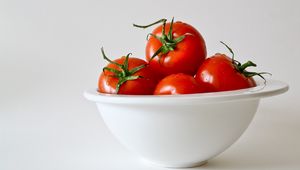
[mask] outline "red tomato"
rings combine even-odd
[[[159,82],[156,87],[154,93],[156,95],[162,95],[185,94],[198,93],[205,92],[204,88],[201,87],[196,81],[193,76],[181,73],[177,73],[179,74],[173,74],[166,77]]]
[[[147,43],[145,53],[146,51],[146,58],[149,62],[151,67],[152,67],[164,77],[171,74],[179,73],[183,73],[193,75],[196,73],[198,68],[206,58],[206,47],[205,42],[203,38],[199,32],[192,26],[186,23],[178,21],[176,22],[166,23],[165,24],[166,20],[161,20],[164,24],[154,29]],[[144,28],[149,26],[137,26]],[[172,29],[170,30],[171,25],[172,25]],[[159,53],[155,55],[158,51]]]
[[[258,75],[257,73],[248,72],[244,70],[247,66],[244,68],[239,70],[237,69],[238,65],[234,64],[232,59],[224,54],[215,54],[215,55],[205,60],[199,68],[195,78],[198,83],[206,89],[211,92],[224,91],[241,89],[248,88],[256,86],[254,79],[250,76],[246,75]],[[256,66],[253,62],[248,66]],[[238,66],[241,67],[242,65]]]
[[[158,81],[153,71],[149,66],[146,61],[138,58],[129,57],[129,54],[113,61],[111,61],[108,59],[110,62],[103,70],[99,78],[98,85],[98,91],[102,93],[118,94],[141,95],[152,95]],[[128,62],[128,66],[126,69],[126,58],[128,57],[127,64]],[[119,88],[117,87],[119,83]]]

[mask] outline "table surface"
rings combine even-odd
[[[1,114],[0,125],[1,129],[0,152],[0,169],[7,170],[51,170],[55,169],[64,170],[68,169],[77,170],[85,169],[86,170],[103,169],[108,170],[113,169],[132,170],[136,169],[155,170],[165,169],[147,165],[140,161],[138,157],[119,144],[106,127],[94,104],[84,100],[82,96],[74,96],[74,100],[67,103],[59,102],[55,102],[55,96],[49,101],[40,102],[38,106],[34,104],[41,99],[33,98],[29,99],[19,106],[1,109],[7,114]],[[295,108],[286,108],[283,102],[285,95],[268,98],[262,100],[254,119],[246,131],[237,142],[224,152],[204,165],[194,169],[218,169],[222,170],[229,169],[300,169],[300,134],[299,111]],[[71,106],[81,106],[79,107],[69,107]]]

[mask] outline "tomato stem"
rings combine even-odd
[[[246,71],[246,68],[251,67],[256,67],[257,65],[251,61],[247,61],[247,62],[243,64],[242,65],[239,61],[235,60],[235,56],[233,50],[226,44],[222,41],[220,41],[229,51],[232,55],[232,63],[236,70],[240,73],[247,77],[259,76],[260,77],[266,82],[266,79],[261,75],[266,74],[271,75],[270,73],[266,72],[252,72]]]
[[[180,43],[185,37],[185,35],[182,35],[174,39],[173,34],[173,29],[174,17],[173,17],[170,23],[170,27],[168,32],[166,35],[165,30],[165,28],[167,20],[168,19],[161,19],[155,22],[148,25],[143,26],[135,24],[133,24],[134,27],[143,28],[147,28],[156,24],[162,23],[162,34],[160,37],[154,34],[150,33],[147,35],[147,39],[148,41],[148,37],[151,36],[158,40],[162,43],[162,46],[151,56],[150,61],[155,57],[161,55],[167,54],[170,51],[174,51],[178,43]]]
[[[144,29],[152,26],[160,23],[164,23],[168,20],[166,19],[161,19],[153,23],[146,25],[142,26],[144,25],[141,25],[133,24],[134,27],[143,28],[144,28]]]
[[[232,59],[231,57],[232,61],[233,64],[241,65],[241,63],[239,61],[235,60],[235,55],[233,51],[227,44],[222,41],[219,42],[222,43],[229,51],[232,55]]]
[[[104,50],[102,46],[101,51],[102,55],[105,60],[112,64],[116,65],[119,69],[119,70],[112,68],[108,67],[104,67],[103,70],[104,75],[106,72],[107,71],[111,72],[115,75],[111,76],[114,77],[118,79],[118,82],[116,86],[116,93],[118,93],[122,85],[126,82],[131,80],[135,80],[140,78],[144,78],[141,76],[135,76],[134,74],[145,67],[146,67],[146,64],[141,65],[131,69],[130,71],[129,68],[129,56],[133,54],[132,53],[128,53],[125,57],[123,64],[118,63],[111,60],[106,56]]]
[[[247,62],[238,67],[239,71],[242,72],[248,67],[256,67],[257,65],[251,61],[247,61]]]

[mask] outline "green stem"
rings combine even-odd
[[[222,43],[229,51],[232,55],[232,63],[234,64],[241,65],[241,63],[239,61],[235,60],[235,55],[233,51],[227,44],[222,41],[219,42]]]
[[[101,49],[102,54],[104,59],[110,63],[116,65],[119,69],[119,70],[112,68],[108,67],[104,67],[103,70],[103,72],[108,71],[114,73],[114,75],[107,75],[118,79],[118,82],[116,88],[117,95],[122,85],[123,84],[127,81],[143,78],[142,76],[134,75],[132,75],[147,66],[146,64],[140,65],[136,67],[129,70],[129,57],[131,54],[132,53],[127,54],[123,63],[124,64],[121,64],[111,60],[105,55],[103,47]]]
[[[174,51],[178,43],[179,43],[187,36],[183,35],[182,35],[176,38],[173,37],[173,28],[174,18],[173,16],[171,23],[170,21],[170,25],[168,33],[166,34],[165,28],[166,26],[167,19],[161,19],[155,22],[148,25],[143,26],[134,24],[132,25],[139,28],[147,28],[156,24],[161,23],[162,23],[161,37],[151,33],[147,35],[147,41],[149,37],[149,36],[153,36],[153,37],[161,42],[162,46],[151,56],[150,61],[155,57],[161,54],[161,55],[166,54],[170,51]]]
[[[123,65],[124,68],[123,69],[125,73],[125,76],[127,74],[128,66],[128,62],[129,56],[133,53],[128,53],[125,58]]]
[[[114,64],[120,67],[122,67],[122,65],[111,60],[105,55],[104,49],[105,48],[101,47],[101,52],[104,59],[110,63]]]
[[[168,34],[168,39],[171,40],[173,39],[173,28],[174,16],[171,21],[171,22]]]
[[[141,25],[133,24],[134,27],[143,28],[144,28],[144,29],[152,26],[160,23],[164,23],[168,20],[166,19],[161,19],[157,21],[148,25],[143,25],[145,26]]]
[[[139,66],[138,66],[130,70],[129,73],[131,75],[135,73],[148,65],[144,64]]]
[[[120,75],[123,73],[120,71],[112,68],[106,67],[104,67],[103,70],[104,74],[106,70],[107,71],[114,73],[116,75]]]
[[[232,63],[235,69],[240,73],[247,77],[259,76],[260,77],[266,82],[266,79],[261,75],[266,74],[272,75],[270,73],[266,72],[250,72],[246,71],[246,68],[251,67],[256,67],[257,65],[251,61],[247,61],[246,63],[242,64],[238,61],[234,59],[234,53],[232,49],[226,44],[224,42],[220,41],[223,45],[225,45],[228,50],[229,50],[232,55]]]
[[[239,71],[242,72],[248,67],[256,67],[257,65],[251,61],[247,61],[247,62],[238,67]]]
[[[150,61],[159,54],[163,51],[164,46],[162,46],[151,56]]]

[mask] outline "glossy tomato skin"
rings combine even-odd
[[[257,85],[256,84],[253,78],[244,76],[244,75],[237,71],[232,63],[232,59],[227,56],[224,54],[215,54],[215,55],[205,60],[201,66],[199,68],[195,77],[196,81],[202,86],[210,92],[227,91],[231,90],[235,90],[253,87]]]
[[[159,82],[156,87],[154,93],[154,95],[165,95],[184,94],[188,94],[205,92],[205,89],[200,86],[196,81],[193,76],[181,73],[177,73],[179,74],[173,74],[166,77]]]
[[[149,66],[146,66],[134,74],[132,75],[141,76],[143,77],[133,80],[126,81],[126,82],[122,84],[118,92],[118,94],[136,95],[148,95],[153,94],[153,92],[155,88],[158,81],[156,76],[153,71]],[[111,77],[115,74],[111,72],[106,70],[102,72],[99,78],[98,85],[98,91],[102,93],[116,94],[116,87],[119,79],[115,77]],[[130,70],[141,65],[147,64],[147,62],[141,59],[137,58],[130,57],[128,61],[128,66],[129,70]],[[106,67],[112,68],[117,70],[121,70],[119,67],[114,64],[110,63]],[[116,62],[120,64],[124,64],[125,57],[124,57],[117,59],[113,61]]]
[[[196,73],[198,68],[205,59],[206,57],[206,47],[204,39],[201,35],[195,28],[188,24],[179,21],[173,23],[173,37],[176,38],[180,36],[185,35],[185,37],[182,41],[178,43],[174,51],[170,51],[166,54],[155,57],[150,61],[150,59],[157,50],[162,46],[161,42],[152,36],[150,36],[146,46],[146,57],[147,61],[149,61],[151,66],[158,72],[162,75],[162,77],[172,74],[179,73],[183,73],[193,75]],[[162,25],[153,30],[152,34],[156,35],[160,37],[162,34]],[[170,27],[170,23],[166,23],[165,30],[166,35]]]

